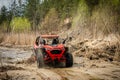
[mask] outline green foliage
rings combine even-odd
[[[40,17],[40,8],[39,3],[40,5],[40,0],[26,0],[26,4],[25,13],[25,18],[26,16],[29,20],[31,24],[31,28],[32,30],[36,30],[39,23]]]
[[[83,26],[86,24],[86,20],[87,21],[90,14],[89,12],[89,8],[88,5],[87,5],[85,0],[80,0],[79,5],[77,9],[77,13],[75,17],[73,19],[73,25],[71,26],[75,27],[78,26],[76,27],[80,26],[78,27]]]
[[[86,0],[80,0],[78,8],[78,14],[81,14],[82,17],[84,15],[85,16],[89,15],[89,8],[85,1]]]
[[[98,4],[99,6],[100,0],[85,0],[85,1],[89,8],[91,14],[92,10],[94,10],[94,9]]]
[[[9,26],[12,16],[11,17],[11,12],[7,10],[8,9],[4,6],[3,6],[0,11],[1,12],[0,17],[0,31],[5,32],[9,32],[10,30],[10,26]]]
[[[120,27],[119,29],[120,21],[120,15],[119,17],[120,11],[120,0],[80,0],[79,5],[77,9],[77,13],[75,17],[73,19],[73,25],[72,23],[73,28],[76,27],[74,28],[79,28],[81,32],[81,34],[86,34],[86,32],[93,35],[91,36],[95,38],[96,38],[98,34],[99,35],[100,34],[105,35],[117,33],[120,33]]]
[[[42,11],[41,13],[45,13],[43,16],[44,18],[47,13],[51,8],[55,8],[56,10],[59,14],[57,15],[61,18],[59,19],[65,19],[67,17],[72,17],[74,13],[77,9],[79,1],[80,0],[60,0],[62,1],[56,0],[45,0],[40,4],[41,8],[39,8],[43,10]]]
[[[100,31],[106,34],[114,32],[119,32],[120,34],[120,27],[119,29],[120,21],[120,0],[26,0],[26,3],[23,5],[21,2],[21,0],[19,0],[18,5],[16,4],[16,0],[13,0],[13,2],[11,5],[10,9],[7,10],[6,7],[2,7],[0,15],[0,25],[1,23],[0,29],[3,29],[7,31],[10,31],[10,25],[12,26],[12,30],[16,32],[20,32],[25,31],[26,28],[24,24],[29,25],[30,26],[29,29],[36,30],[34,31],[41,29],[49,29],[54,30],[54,26],[55,28],[58,26],[60,21],[62,25],[64,21],[66,18],[73,20],[72,23],[73,29],[74,27],[78,27],[81,29],[85,28],[92,32],[94,32],[94,30],[90,30],[94,28],[97,30],[95,31]],[[23,21],[26,20],[26,22],[25,23],[21,22]],[[24,18],[21,17],[25,16],[24,17]],[[23,24],[19,24],[22,23],[24,23]]]
[[[13,32],[20,32],[29,31],[30,29],[30,21],[29,23],[28,19],[20,17],[15,17],[11,22],[10,24]]]
[[[0,11],[1,12],[0,17],[0,24],[3,24],[1,23],[7,20],[7,8],[4,6],[3,6]]]
[[[111,3],[116,6],[120,6],[119,3],[120,5],[120,0],[111,0]]]

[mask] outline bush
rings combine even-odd
[[[11,21],[10,26],[11,24],[11,28],[13,32],[23,32],[31,30],[30,29],[30,22],[25,18],[20,17],[16,17]]]

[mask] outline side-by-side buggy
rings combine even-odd
[[[57,65],[60,63],[64,63],[65,65],[65,67],[72,67],[73,65],[73,57],[71,53],[69,53],[68,49],[69,51],[68,47],[67,47],[64,45],[65,41],[63,40],[64,41],[60,43],[59,40],[59,36],[57,35],[41,35],[37,37],[34,45],[35,56],[37,63],[38,68],[40,68],[44,66],[44,64],[48,64]]]

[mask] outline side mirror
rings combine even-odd
[[[39,44],[39,40],[40,36],[39,35],[36,39],[35,43],[38,47]]]

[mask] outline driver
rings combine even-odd
[[[55,38],[54,40],[53,38],[52,45],[56,44],[60,43],[59,42],[58,38]]]

